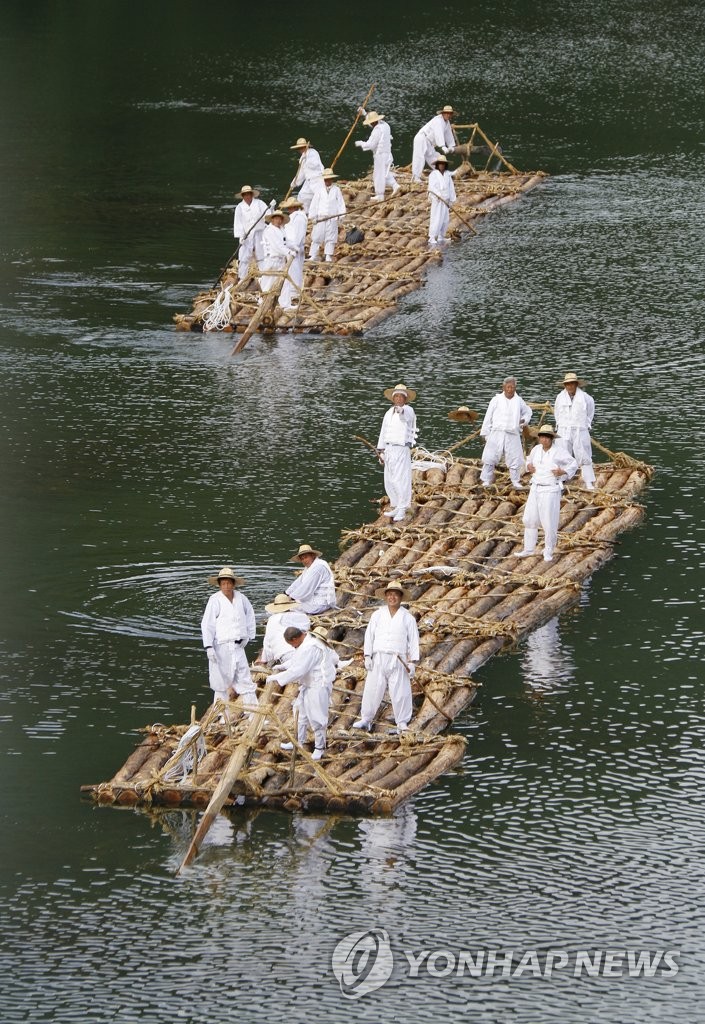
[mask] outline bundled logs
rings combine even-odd
[[[457,458],[448,468],[415,471],[414,504],[402,523],[392,523],[380,513],[377,521],[343,533],[341,554],[334,565],[339,608],[316,617],[342,659],[354,659],[335,681],[330,708],[327,754],[322,762],[313,762],[304,746],[283,753],[279,742],[292,739],[295,684],[285,688],[272,705],[225,804],[266,806],[278,809],[387,814],[462,759],[465,739],[444,731],[477,694],[472,674],[489,659],[577,602],[584,582],[613,555],[617,536],[641,522],[644,512],[634,499],[650,479],[652,468],[619,453],[613,462],[596,466],[598,490],[586,491],[572,481],[562,501],[558,545],[552,562],[545,563],[540,554],[519,561],[515,556],[522,546],[522,514],[527,492],[511,490],[507,476],[498,471],[496,484],[489,488],[479,486],[477,461]],[[180,782],[173,779],[174,753],[188,726],[149,726],[144,739],[111,781],[82,788],[99,803],[206,807],[234,751],[243,743],[249,723],[236,703],[229,718],[225,708],[209,709],[200,724],[207,753],[184,771]],[[359,714],[365,675],[361,652],[366,625],[386,584],[393,579],[404,584],[405,602],[418,621],[422,655],[413,683],[415,711],[408,734],[390,736],[391,707],[384,703],[372,734],[350,731]]]
[[[191,313],[174,315],[177,330],[204,331],[204,315],[224,289],[229,289],[230,303],[229,321],[217,328],[244,335],[251,326],[261,333],[284,332],[305,333],[358,334],[368,330],[392,313],[403,296],[421,287],[428,268],[442,260],[441,250],[428,246],[429,202],[426,184],[405,184],[382,202],[372,203],[371,173],[361,180],[340,183],[347,209],[333,263],[305,263],[304,288],[297,307],[285,311],[278,306],[262,315],[256,271],[239,284],[236,261],[226,269],[219,287],[196,295]],[[476,172],[465,162],[455,173],[456,201],[451,212],[448,234],[454,240],[471,233],[477,220],[503,203],[513,201],[543,180],[543,173],[523,174],[506,171],[499,173]],[[353,224],[364,233],[364,241],[347,245],[343,238]]]

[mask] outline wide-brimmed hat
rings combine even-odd
[[[478,419],[479,414],[475,411],[470,409],[466,406],[461,406],[456,409],[448,413],[448,419],[458,422],[473,422]]]
[[[327,645],[330,645],[330,641],[328,639],[328,632],[323,626],[317,625],[311,630],[311,634],[315,636]]]
[[[332,168],[328,167],[323,169],[322,176],[323,180],[330,180],[337,179],[338,175],[334,172]]]
[[[457,113],[451,105],[447,104],[437,111],[437,114],[450,113],[452,114]]]
[[[564,379],[556,383],[564,385],[568,383],[576,383],[580,387],[582,387],[584,383],[578,376],[575,372],[569,372],[564,375]]]
[[[434,164],[442,163],[449,164],[448,155],[438,152],[431,158],[430,162]]]
[[[292,562],[298,561],[302,555],[312,554],[316,556],[321,556],[322,552],[314,548],[308,544],[301,544],[298,549],[288,560]]]
[[[303,137],[299,137],[294,145],[290,146],[290,149],[299,149],[308,147],[311,143]]]
[[[265,609],[268,613],[273,614],[293,610],[301,607],[298,602],[285,593],[278,593],[271,603],[265,605]]]
[[[401,583],[395,580],[392,580],[383,587],[376,590],[374,595],[382,599],[389,590],[400,593],[403,599],[405,595],[405,590]]]
[[[290,218],[284,209],[276,207],[270,210],[264,217],[265,222],[270,223],[273,218],[277,216],[283,218],[284,222],[288,222]]]
[[[279,208],[281,210],[288,210],[298,208],[303,210],[303,203],[296,196],[292,196],[283,200]]]
[[[544,436],[550,436],[551,438],[555,438],[556,432],[552,424],[543,424],[538,428],[537,433],[537,437]]]
[[[256,189],[249,185],[243,185],[239,193],[234,194],[236,198],[243,198],[247,194],[252,194],[255,199],[260,195],[260,191]]]
[[[245,582],[244,578],[238,577],[230,566],[223,566],[216,575],[208,577],[208,582],[214,586],[218,586],[221,579],[230,579],[234,582],[235,586],[242,586]]]
[[[385,115],[379,113],[375,111],[370,111],[363,120],[363,124],[366,126],[370,126],[380,121],[385,119]]]
[[[393,401],[393,394],[398,393],[403,394],[408,402],[412,402],[415,400],[417,393],[414,389],[408,388],[403,384],[398,384],[394,387],[385,389],[383,393],[385,398],[389,401]]]

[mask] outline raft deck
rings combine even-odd
[[[442,262],[442,247],[428,245],[429,203],[427,184],[412,184],[410,166],[395,171],[400,188],[380,202],[373,201],[372,173],[353,181],[338,181],[347,209],[333,263],[305,263],[304,285],[297,308],[283,311],[274,298],[261,302],[257,271],[238,284],[236,259],[226,269],[220,284],[195,296],[191,313],[174,315],[177,329],[199,331],[223,330],[239,334],[284,332],[347,335],[364,333],[395,311],[401,297],[422,287],[429,267]],[[492,142],[489,146],[492,160],[504,168],[500,171],[477,170],[469,160],[476,148],[471,141],[456,148],[465,157],[453,175],[458,200],[453,204],[447,236],[454,241],[475,233],[480,218],[517,199],[540,183],[547,176],[542,172],[520,173],[502,157]],[[228,289],[227,313],[214,321],[210,314],[222,291]],[[364,232],[364,242],[345,244],[345,234],[354,226]],[[480,126],[468,125],[473,130],[470,139],[476,138]],[[309,248],[311,227],[309,223],[306,252]]]
[[[272,705],[260,710],[266,721],[225,806],[245,805],[293,810],[386,814],[462,760],[466,740],[457,734],[441,735],[477,694],[472,674],[492,656],[515,645],[523,637],[576,603],[586,579],[613,556],[617,536],[641,523],[645,510],[635,500],[652,474],[651,467],[618,453],[612,462],[596,465],[598,490],[590,492],[571,481],[561,504],[559,542],[552,563],[543,562],[542,554],[519,560],[523,535],[522,514],[528,491],[514,491],[505,472],[498,471],[496,484],[487,489],[479,483],[479,460],[461,458],[414,474],[414,501],[406,518],[397,525],[382,515],[387,499],[380,499],[380,517],[342,535],[343,552],[334,564],[339,608],[313,619],[329,629],[329,638],[341,658],[354,660],[336,679],[331,702],[327,755],[314,763],[305,747],[283,753],[279,742],[292,739],[295,729],[292,710],[297,684],[289,685]],[[241,718],[233,728],[218,721],[220,706],[200,719],[206,754],[179,782],[166,780],[165,770],[174,765],[176,747],[188,726],[147,726],[144,740],[110,781],[81,788],[101,804],[205,807],[248,723]],[[388,734],[393,722],[390,705],[384,703],[372,734],[350,730],[360,711],[365,672],[361,652],[365,628],[386,584],[393,579],[405,585],[406,602],[420,625],[421,659],[413,683],[415,714],[408,733],[398,737]]]

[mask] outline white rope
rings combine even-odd
[[[226,288],[222,289],[211,305],[204,311],[203,318],[203,325],[204,331],[221,331],[229,324],[230,320],[231,297],[230,293],[231,285]]]
[[[206,756],[207,749],[200,725],[194,724],[182,736],[176,749],[170,760],[174,762],[162,778],[166,781],[177,780],[183,782],[189,773],[194,767],[194,750],[196,758],[196,764]]]
[[[413,450],[412,457],[412,470],[417,470],[422,471],[441,468],[445,471],[453,464],[454,460],[452,453],[448,451],[441,451],[431,452],[421,447],[417,447]]]

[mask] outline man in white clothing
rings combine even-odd
[[[386,607],[377,609],[372,615],[365,633],[364,644],[365,665],[367,672],[363,693],[360,719],[353,724],[353,728],[369,730],[388,687],[398,733],[407,729],[413,713],[411,683],[420,654],[418,628],[414,616],[401,605],[404,594],[403,587],[397,582],[392,582],[387,585],[384,595]]]
[[[450,214],[450,207],[457,197],[452,175],[448,170],[448,159],[442,154],[437,154],[434,158],[435,167],[429,176],[428,183],[428,189],[430,204],[429,244],[434,245],[448,241],[446,235]]]
[[[268,208],[264,202],[258,198],[260,192],[249,185],[244,185],[235,197],[242,199],[235,208],[233,229],[234,237],[239,240],[238,261],[238,280],[242,281],[247,275],[253,256],[260,267],[264,256],[262,244],[262,233],[266,227],[264,217]]]
[[[516,392],[516,378],[511,376],[504,379],[501,393],[493,397],[489,404],[480,432],[486,443],[481,456],[483,466],[480,476],[483,486],[488,486],[493,482],[497,463],[503,458],[508,469],[514,489],[522,490],[521,477],[524,466],[524,458],[521,437],[523,427],[529,423],[532,415],[531,409]]]
[[[280,294],[279,305],[284,309],[291,309],[298,301],[303,285],[304,271],[305,245],[308,220],[301,201],[295,197],[291,197],[282,202],[281,207],[289,216],[289,220],[284,229],[284,241],[294,259],[290,266]]]
[[[283,640],[283,636],[285,629],[290,626],[306,631],[310,630],[310,619],[297,602],[284,593],[276,594],[274,601],[264,606],[269,616],[266,624],[262,648],[254,663],[271,665],[277,662],[285,663],[293,654],[293,648]]]
[[[202,640],[209,660],[209,684],[214,693],[214,702],[220,700],[226,703],[238,695],[242,697],[244,706],[257,705],[258,700],[245,653],[245,645],[255,637],[256,629],[254,611],[248,599],[235,588],[245,583],[242,578],[237,577],[230,566],[223,566],[216,577],[210,577],[208,582],[218,586],[218,591],[209,598],[201,623]]]
[[[418,432],[415,412],[407,403],[415,401],[416,391],[407,387],[403,384],[399,384],[392,388],[385,389],[384,396],[393,404],[387,411],[383,419],[377,446],[378,459],[384,467],[384,483],[390,506],[383,514],[395,521],[402,521],[412,501],[412,480],[411,449],[415,443]]]
[[[446,155],[454,150],[456,142],[452,127],[451,120],[455,112],[451,105],[446,105],[428,122],[414,136],[411,170],[413,182],[421,182],[423,169],[425,164],[432,166],[437,147]]]
[[[333,573],[328,562],[322,558],[322,553],[308,544],[302,544],[288,561],[297,562],[304,566],[303,571],[287,589],[286,594],[297,602],[307,614],[319,614],[336,607],[335,584]]]
[[[595,410],[595,402],[591,395],[583,390],[583,383],[573,371],[565,374],[563,382],[564,388],[557,396],[554,403],[554,416],[556,421],[557,437],[556,443],[574,457],[580,468],[584,487],[588,490],[594,490],[596,478],[592,458],[592,450],[590,432]]]
[[[375,195],[370,198],[374,201],[383,201],[386,188],[392,188],[392,195],[400,188],[391,172],[393,161],[391,146],[392,135],[390,127],[385,120],[385,115],[372,111],[365,113],[364,108],[360,108],[360,112],[365,114],[364,125],[372,127],[372,131],[367,141],[359,140],[354,143],[356,147],[373,153],[373,183]]]
[[[293,654],[283,670],[273,674],[268,677],[282,687],[292,682],[299,682],[299,693],[292,707],[298,713],[297,740],[301,746],[306,740],[309,725],[314,733],[314,749],[312,756],[314,760],[320,760],[325,752],[330,698],[335,672],[329,650],[321,637],[294,627],[287,627],[284,632],[284,640],[293,648]],[[281,749],[288,750],[293,748],[292,742],[281,743]]]
[[[532,449],[527,462],[527,469],[532,477],[529,495],[524,509],[523,520],[525,528],[523,549],[516,555],[521,559],[535,554],[539,526],[544,530],[544,544],[543,555],[544,561],[552,561],[557,540],[560,511],[560,503],[563,481],[571,479],[579,466],[568,452],[554,444],[555,431],[551,424],[543,424],[538,431],[539,444]]]
[[[309,209],[309,215],[312,225],[311,242],[309,256],[310,261],[317,261],[319,249],[323,244],[326,262],[332,262],[338,239],[339,227],[347,211],[341,190],[335,183],[338,177],[330,167],[323,170],[323,187],[318,189],[313,196]]]
[[[319,154],[304,137],[300,137],[290,149],[299,151],[299,161],[297,170],[290,187],[299,189],[298,196],[303,205],[304,210],[308,216],[311,201],[315,193],[323,184],[322,176],[324,167]]]
[[[281,209],[275,208],[265,216],[266,226],[262,236],[262,242],[264,257],[261,268],[263,272],[271,270],[282,271],[286,264],[288,258],[292,255],[284,237],[284,225],[289,221],[289,216]],[[260,278],[260,287],[263,293],[269,291],[279,280],[278,276],[263,274]]]

